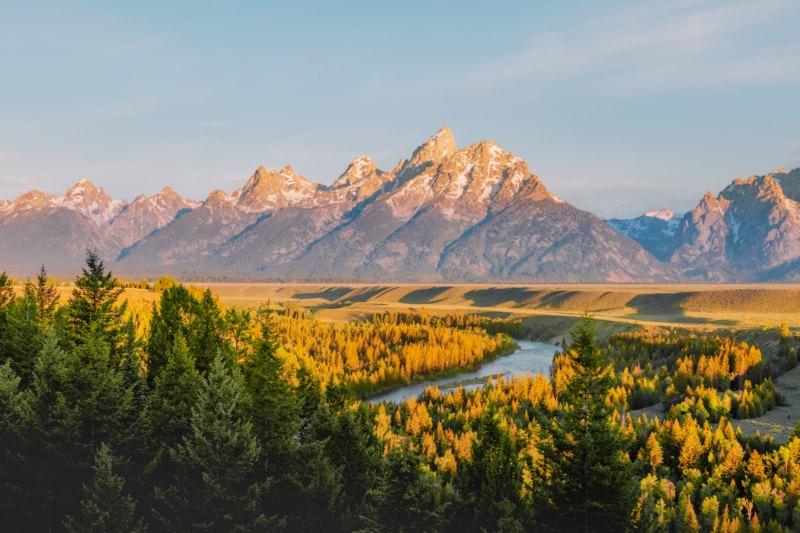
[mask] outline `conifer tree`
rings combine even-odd
[[[33,419],[32,402],[31,393],[20,388],[21,380],[14,372],[8,361],[0,366],[0,466],[0,516],[4,517],[5,527],[10,529],[23,528],[24,509],[27,503],[26,485],[25,480],[27,458],[26,441]]]
[[[32,386],[34,418],[30,441],[30,475],[28,490],[33,503],[28,509],[31,529],[52,530],[77,501],[74,497],[75,492],[80,490],[81,469],[86,456],[86,448],[81,438],[80,416],[68,398],[70,356],[59,347],[59,340],[54,330],[50,330],[45,334],[43,347],[34,360]]]
[[[266,471],[278,465],[285,464],[292,450],[301,426],[300,409],[297,399],[283,375],[283,362],[276,354],[277,347],[270,322],[266,321],[262,326],[262,336],[252,357],[246,360],[243,366],[246,385],[246,393],[243,398],[244,410],[248,419],[252,421],[254,433],[261,444],[262,463]]]
[[[68,515],[63,525],[69,533],[144,533],[147,529],[144,520],[135,516],[136,502],[130,495],[126,495],[123,491],[125,483],[123,478],[113,472],[114,459],[110,449],[106,444],[101,444],[95,456],[94,475],[90,484],[83,486],[83,498],[80,503],[81,515],[77,518]]]
[[[196,299],[185,286],[179,284],[166,288],[163,292],[158,306],[154,305],[146,351],[148,355],[148,381],[152,384],[161,369],[165,366],[168,353],[172,349],[177,336],[181,335],[194,359],[197,367],[201,374],[207,372],[211,360],[221,351],[227,358],[231,349],[223,339],[224,329],[224,322],[220,311],[210,291],[206,291],[202,299]]]
[[[357,410],[345,409],[336,414],[327,406],[323,406],[315,415],[309,430],[309,439],[324,442],[326,453],[331,462],[341,473],[341,488],[343,496],[342,508],[337,519],[337,527],[346,530],[355,530],[364,526],[363,516],[371,514],[373,503],[370,499],[370,493],[377,488],[380,481],[383,467],[382,456],[377,439],[372,429],[372,422],[363,403]]]
[[[33,303],[36,315],[36,320],[47,327],[53,320],[59,299],[58,290],[49,280],[46,268],[43,264],[35,282],[27,281],[24,286],[24,297]]]
[[[383,530],[396,531],[414,531],[437,530],[441,528],[448,503],[444,500],[439,482],[424,469],[421,456],[404,449],[395,449],[388,455],[383,484],[378,493],[378,524]]]
[[[460,471],[457,479],[463,505],[471,517],[471,523],[487,530],[498,530],[500,520],[522,515],[520,492],[522,487],[521,471],[516,451],[507,431],[500,427],[495,413],[489,412],[481,420],[479,429],[472,448],[472,460],[464,465]]]
[[[67,307],[73,342],[79,344],[83,342],[93,327],[110,346],[112,354],[119,357],[123,338],[123,316],[127,307],[127,303],[117,304],[123,289],[117,286],[111,271],[106,272],[104,263],[95,251],[87,250],[85,259],[86,265],[74,282],[75,286]]]
[[[606,403],[607,394],[613,383],[613,369],[598,346],[591,317],[586,315],[571,333],[572,343],[566,353],[566,366],[558,370],[565,385],[559,401],[562,406],[549,426],[541,447],[543,458],[541,476],[545,493],[540,495],[539,502],[552,502],[538,515],[554,529],[576,531],[619,531],[627,526],[635,502],[636,486],[633,476],[633,465],[627,457],[627,442],[618,425],[612,420],[613,408]]]
[[[22,379],[23,386],[27,386],[30,382],[33,370],[33,361],[42,347],[43,338],[41,325],[37,322],[35,302],[29,298],[14,298],[4,309],[0,310],[0,363],[9,360],[16,374]]]
[[[93,455],[101,442],[111,442],[118,443],[124,438],[127,420],[130,414],[133,404],[132,390],[126,387],[124,375],[118,359],[111,355],[111,348],[105,341],[101,332],[97,330],[100,324],[94,323],[91,329],[83,335],[83,343],[76,347],[68,359],[66,382],[63,392],[68,404],[74,409],[75,415],[81,429],[81,443],[89,447]]]
[[[152,392],[147,399],[142,418],[148,457],[149,469],[158,468],[161,474],[165,473],[166,467],[163,463],[168,457],[167,450],[179,444],[191,429],[192,410],[196,405],[202,381],[195,368],[194,361],[181,335],[177,335],[165,367],[156,378]]]
[[[230,367],[219,354],[213,361],[207,375],[202,381],[197,402],[191,413],[191,430],[178,445],[170,449],[171,460],[175,463],[177,472],[169,486],[155,489],[160,505],[156,515],[168,530],[201,529],[219,531],[249,528],[259,524],[263,526],[267,521],[259,511],[259,496],[261,485],[254,471],[261,449],[253,434],[251,424],[237,412],[244,390],[244,384],[238,368]]]

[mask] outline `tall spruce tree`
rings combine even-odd
[[[522,520],[524,509],[521,498],[522,474],[516,450],[507,431],[500,426],[496,413],[490,412],[483,416],[472,449],[472,460],[464,465],[458,472],[457,480],[464,517],[469,519],[469,524],[463,524],[466,528],[475,527],[491,531],[510,530],[522,530]]]
[[[170,456],[178,471],[168,487],[156,488],[156,496],[160,504],[155,513],[165,528],[171,530],[204,530],[219,531],[244,530],[265,526],[269,521],[259,512],[262,483],[254,470],[260,454],[260,446],[253,434],[251,424],[240,415],[239,406],[244,390],[244,384],[238,368],[229,366],[219,354],[212,362],[208,373],[202,382],[196,406],[192,409],[191,430],[181,443],[170,450]]]
[[[49,279],[47,271],[43,264],[35,281],[26,281],[23,290],[24,297],[32,302],[35,310],[36,319],[41,325],[48,326],[51,324],[55,314],[59,299],[58,290]]]
[[[613,383],[613,369],[598,346],[592,319],[587,313],[571,333],[572,342],[566,353],[566,365],[558,370],[565,385],[558,399],[560,404],[557,415],[546,429],[547,433],[541,444],[542,459],[540,477],[545,493],[539,495],[539,501],[546,503],[539,517],[555,531],[621,531],[628,527],[636,496],[636,486],[632,462],[626,457],[628,441],[613,418],[614,407],[607,405],[606,398]]]
[[[168,450],[180,444],[185,436],[189,434],[192,426],[192,412],[197,402],[202,380],[195,368],[194,361],[182,337],[178,335],[171,350],[166,365],[156,378],[152,392],[147,399],[141,420],[146,458],[149,464],[147,468],[155,474],[156,484],[162,484],[167,480],[163,479],[164,475],[172,476],[175,472],[166,463],[169,459]]]
[[[26,443],[33,420],[32,398],[30,392],[22,389],[20,385],[21,381],[11,367],[10,362],[0,365],[0,466],[0,516],[4,517],[4,526],[11,530],[24,529],[24,510],[27,504],[26,471],[28,461]]]
[[[99,333],[111,349],[112,356],[120,357],[124,338],[123,317],[127,307],[127,303],[117,304],[123,288],[117,286],[111,271],[106,272],[104,263],[95,251],[87,250],[85,259],[86,265],[82,270],[82,274],[75,278],[73,292],[67,307],[73,342],[80,344],[84,342],[92,329]]]
[[[266,319],[261,328],[261,338],[252,357],[245,360],[243,367],[246,386],[246,392],[243,398],[243,405],[247,418],[252,422],[254,433],[261,444],[261,462],[266,472],[287,463],[287,458],[294,448],[301,425],[301,408],[293,391],[283,376],[284,371],[283,362],[276,354],[277,346],[273,332],[272,323]]]
[[[125,483],[123,478],[113,472],[114,458],[108,445],[102,444],[95,455],[94,474],[91,483],[83,486],[83,498],[80,503],[81,513],[79,517],[68,516],[64,522],[65,529],[71,533],[144,533],[147,529],[142,517],[136,518],[136,501],[130,496],[123,492]]]
[[[52,531],[62,520],[65,512],[69,512],[77,502],[75,495],[81,485],[83,460],[87,459],[86,447],[80,438],[81,432],[80,415],[70,400],[67,390],[70,386],[70,355],[59,347],[59,340],[54,330],[50,330],[45,334],[43,346],[39,354],[35,357],[32,382],[34,420],[30,440],[30,459],[27,491],[30,496],[30,503],[27,507],[29,529]]]
[[[146,349],[148,357],[148,382],[152,384],[160,371],[166,364],[169,351],[173,348],[175,339],[178,335],[182,336],[198,370],[204,373],[208,370],[211,360],[221,351],[227,358],[232,351],[224,339],[224,321],[219,308],[210,291],[206,291],[201,299],[196,298],[185,286],[178,284],[166,288],[162,293],[158,306],[154,305]]]

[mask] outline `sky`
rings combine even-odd
[[[635,216],[650,208],[692,209],[707,191],[718,192],[736,177],[767,173],[778,167],[800,167],[800,3],[795,0],[498,2],[438,1],[247,2],[161,1],[43,2],[6,0],[0,7],[0,199],[10,199],[32,188],[59,194],[79,179],[88,178],[118,199],[154,193],[168,184],[185,196],[203,200],[212,189],[238,189],[259,165],[278,169],[288,164],[310,180],[330,184],[356,155],[367,154],[387,171],[442,126],[450,126],[460,147],[490,139],[523,158],[551,191],[574,205],[606,217]]]

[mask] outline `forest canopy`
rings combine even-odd
[[[146,312],[131,312],[122,299],[123,286],[92,251],[66,302],[61,302],[45,268],[18,290],[4,273],[0,280],[0,516],[9,531],[276,531],[623,531],[788,531],[800,528],[800,436],[794,435],[785,444],[735,431],[729,419],[755,417],[784,401],[771,380],[795,366],[798,340],[786,329],[776,333],[778,348],[765,355],[757,346],[724,334],[622,332],[601,343],[589,315],[582,318],[562,352],[555,355],[551,373],[496,380],[481,388],[444,393],[431,387],[422,396],[398,404],[364,401],[375,392],[425,377],[472,368],[514,350],[513,336],[521,335],[518,322],[466,315],[438,317],[417,313],[385,313],[345,324],[322,322],[303,309],[224,308],[210,291],[161,281],[158,303]],[[632,409],[657,408],[659,416],[632,415]]]

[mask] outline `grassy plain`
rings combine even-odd
[[[269,301],[274,305],[297,305],[314,310],[320,318],[331,320],[348,320],[376,312],[391,310],[422,309],[432,313],[467,312],[519,317],[534,330],[560,332],[569,329],[575,318],[588,310],[611,331],[640,326],[656,326],[706,330],[729,328],[775,327],[783,323],[796,327],[800,326],[800,285],[771,285],[487,285],[465,284],[442,285],[386,284],[294,284],[211,283],[196,285],[210,288],[224,303],[232,305],[253,306]]]

